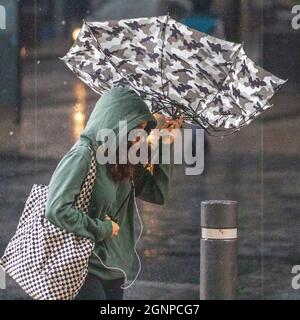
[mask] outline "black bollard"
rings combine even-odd
[[[237,281],[237,253],[238,249],[237,228],[237,201],[215,200],[201,202],[201,229],[200,252],[200,300],[232,300],[236,299]]]

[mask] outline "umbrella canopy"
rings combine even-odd
[[[222,135],[233,132],[248,124],[272,105],[268,101],[274,94],[286,81],[279,78],[254,63],[246,54],[243,48],[243,44],[234,43],[219,39],[192,29],[176,21],[169,16],[127,19],[117,21],[97,22],[84,22],[77,38],[70,49],[62,59],[75,74],[98,94],[115,86],[121,86],[131,88],[144,99],[152,112],[162,112],[173,117],[183,114],[186,122],[200,124],[208,133]]]

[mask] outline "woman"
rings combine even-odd
[[[123,290],[121,286],[124,282],[124,275],[120,270],[107,268],[107,266],[120,268],[128,274],[131,270],[135,258],[134,245],[134,200],[132,196],[127,199],[118,214],[118,223],[109,218],[120,206],[131,189],[130,175],[134,182],[139,184],[136,190],[136,196],[144,200],[163,205],[168,197],[171,168],[171,164],[154,164],[152,170],[148,170],[140,163],[135,165],[127,164],[97,164],[97,174],[91,200],[88,215],[71,206],[75,197],[80,191],[81,185],[89,169],[91,159],[90,148],[97,150],[101,142],[97,141],[97,134],[100,129],[112,129],[118,138],[116,148],[118,148],[118,141],[124,138],[124,128],[119,126],[119,121],[126,120],[128,132],[137,127],[145,129],[148,134],[157,124],[157,120],[151,113],[146,104],[135,92],[125,88],[115,87],[102,95],[91,114],[86,126],[79,139],[71,150],[69,150],[59,163],[50,180],[46,211],[46,215],[50,222],[62,228],[79,236],[87,237],[95,241],[95,254],[91,255],[88,268],[88,276],[76,299],[101,300],[119,300],[123,298]],[[171,124],[175,129],[182,126],[182,117],[178,120],[165,119],[164,128]]]

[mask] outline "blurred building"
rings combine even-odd
[[[0,110],[1,114],[0,119],[0,151],[4,151],[9,153],[13,153],[18,149],[19,139],[18,124],[20,113],[20,75],[19,52],[19,9],[17,4],[15,1],[1,0],[2,11],[5,15],[5,21],[4,28],[0,28]]]
[[[21,46],[30,47],[36,45],[38,46],[52,39],[68,37],[74,27],[81,23],[82,19],[91,13],[91,0],[36,0],[22,0],[20,3],[20,18],[21,40]],[[37,27],[35,31],[35,26]]]
[[[263,7],[263,57],[263,62],[265,67],[273,71],[281,77],[289,80],[289,88],[294,91],[298,91],[300,87],[300,61],[299,57],[300,47],[300,30],[294,30],[291,23],[293,18],[292,7],[297,4],[300,4],[300,0],[277,0],[271,2],[267,0],[265,7]]]

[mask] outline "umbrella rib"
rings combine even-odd
[[[185,113],[190,112],[190,114],[188,114],[189,117],[194,120],[198,117],[198,115],[193,108],[191,108],[188,104],[187,106],[179,103],[171,99],[170,97],[166,96],[167,101],[163,102],[164,105],[164,103],[174,105],[176,106],[176,110],[175,114],[177,113],[178,109],[180,109],[184,110]],[[171,116],[174,116],[174,114],[175,113],[171,114],[168,112]],[[168,108],[165,109],[168,110]]]
[[[247,111],[239,105],[235,100],[233,100],[233,104],[235,105],[241,110],[245,112]],[[231,95],[229,94],[223,93],[224,96],[231,97]],[[250,101],[249,99],[248,101]]]
[[[168,24],[169,18],[169,14],[168,14],[165,21],[162,33],[162,44],[161,53],[160,70],[161,84],[163,96],[165,97],[165,94],[163,84],[163,63],[164,51],[165,43],[166,29]]]
[[[189,111],[188,117],[189,115],[190,119],[195,120],[198,116],[197,112],[196,114],[195,111],[188,105],[183,105],[174,101],[172,101],[169,103],[176,106],[175,116],[179,108],[183,109],[186,115]]]
[[[212,103],[215,99],[222,89],[223,85],[228,77],[228,76],[230,73],[237,59],[239,53],[243,46],[243,44],[241,44],[241,45],[237,51],[236,57],[235,58],[231,65],[229,70],[226,76],[223,81],[221,86],[218,89],[214,96],[209,103],[206,104],[206,107],[198,114],[202,114],[208,107],[208,104]]]

